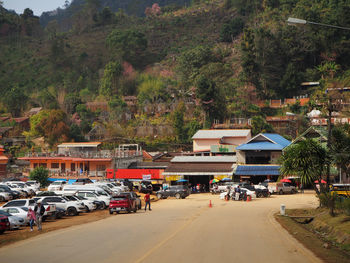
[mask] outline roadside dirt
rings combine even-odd
[[[318,235],[310,230],[307,224],[301,224],[290,218],[281,216],[279,214],[275,214],[275,218],[281,225],[284,228],[295,238],[316,255],[320,258],[326,262],[333,263],[350,263],[350,256],[346,251],[342,250],[335,246],[325,239],[322,235]],[[293,209],[286,212],[291,215],[315,215],[315,209]]]
[[[32,233],[29,226],[22,227],[18,230],[5,231],[5,233],[0,236],[0,247],[8,245],[12,243],[27,239],[45,233],[65,228],[97,221],[106,218],[110,216],[108,209],[106,210],[99,210],[93,211],[89,213],[82,213],[78,216],[67,216],[63,218],[55,220],[51,220],[49,219],[43,223],[43,230],[39,232],[35,225]],[[141,196],[140,198],[142,203],[142,207],[143,209],[145,204],[144,199],[145,194],[139,193],[137,194]],[[151,202],[155,202],[159,200],[154,196],[155,195],[151,195]],[[0,203],[0,207],[6,203]]]
[[[29,226],[23,227],[19,230],[5,231],[5,233],[1,235],[0,243],[0,247],[5,246],[18,241],[26,239],[45,233],[77,225],[79,225],[100,220],[110,216],[108,210],[98,210],[88,213],[82,213],[78,216],[73,216],[69,217],[67,216],[61,219],[54,220],[48,220],[44,222],[42,226],[44,230],[38,231],[35,225],[32,233]]]

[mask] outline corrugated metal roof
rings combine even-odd
[[[246,137],[250,134],[250,130],[248,129],[232,129],[230,130],[200,130],[196,132],[192,138],[193,139],[220,139],[224,137]]]
[[[263,133],[264,136],[268,138],[274,142],[283,146],[284,147],[288,146],[291,142],[290,141],[286,139],[282,136],[278,134],[267,133]]]
[[[283,150],[284,147],[278,144],[271,143],[271,142],[266,141],[264,142],[253,142],[241,145],[236,148],[238,150],[276,150]]]
[[[247,142],[247,143],[239,145],[236,149],[239,150],[282,150],[286,147],[291,144],[291,142],[280,135],[279,134],[261,133],[256,136]],[[261,140],[261,138],[265,139],[266,140]]]
[[[235,175],[243,175],[256,176],[260,176],[273,175],[278,176],[280,175],[279,168],[280,170],[280,166],[276,165],[239,165],[236,170]]]
[[[237,157],[235,156],[175,156],[171,161],[171,163],[179,163],[177,162],[186,163],[236,163],[237,159]]]

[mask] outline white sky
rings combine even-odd
[[[7,9],[15,10],[17,14],[22,14],[24,9],[28,8],[32,9],[35,15],[39,16],[43,13],[42,12],[55,10],[55,9],[59,7],[63,7],[65,0],[1,0],[4,2],[3,6]]]

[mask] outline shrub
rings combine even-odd
[[[32,180],[35,180],[40,183],[41,187],[44,187],[48,185],[49,184],[48,179],[49,175],[49,171],[45,168],[40,166],[41,167],[37,167],[32,171],[30,172],[30,176],[28,177]]]

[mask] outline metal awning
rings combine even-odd
[[[270,175],[274,176],[278,176],[280,175],[279,168],[280,170],[280,166],[276,165],[239,165],[236,170],[235,175],[246,176],[266,176]]]

